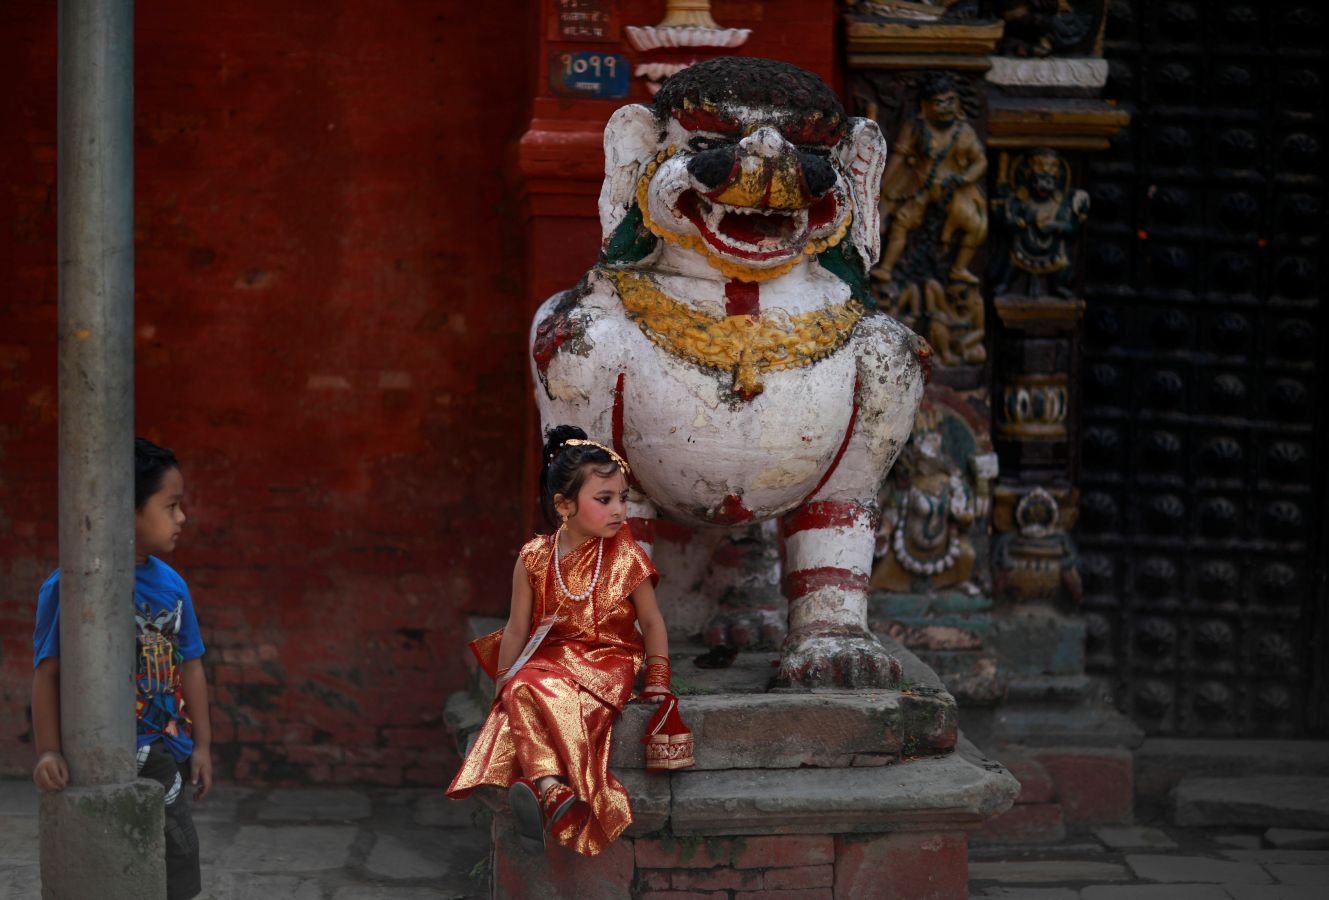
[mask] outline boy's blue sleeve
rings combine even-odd
[[[45,658],[56,658],[60,657],[59,636],[59,583],[58,573],[47,580],[42,586],[38,595],[36,618],[33,637],[34,653],[34,670]]]
[[[186,585],[184,591],[178,644],[182,659],[186,661],[202,657],[205,653],[205,649],[191,596]]]

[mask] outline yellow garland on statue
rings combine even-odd
[[[602,268],[598,271],[614,283],[624,308],[651,341],[671,353],[709,369],[733,373],[735,391],[747,399],[763,392],[762,378],[765,373],[808,366],[829,355],[847,342],[866,309],[855,300],[796,315],[781,312],[715,318],[667,295],[648,277],[631,272]]]
[[[636,199],[645,226],[654,235],[669,243],[695,252],[703,256],[709,264],[728,278],[749,282],[764,282],[787,274],[806,256],[814,256],[838,244],[848,232],[853,218],[851,211],[837,230],[826,238],[809,242],[803,249],[802,254],[772,268],[752,268],[718,257],[704,239],[697,235],[675,233],[656,224],[649,213],[648,186],[659,166],[677,151],[674,145],[658,153],[654,160],[648,163],[636,187]]]

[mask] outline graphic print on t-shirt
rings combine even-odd
[[[184,599],[177,597],[174,607],[154,612],[148,604],[136,605],[135,617],[138,648],[136,683],[137,687],[136,713],[141,724],[140,733],[176,737],[190,734],[190,722],[186,714],[180,674],[181,657],[179,639]]]

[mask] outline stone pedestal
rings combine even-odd
[[[888,636],[882,640],[905,667],[903,691],[770,691],[779,653],[745,652],[726,670],[701,670],[691,663],[701,646],[676,646],[674,687],[682,696],[682,712],[696,739],[696,768],[665,775],[644,773],[640,737],[653,709],[630,704],[615,727],[612,766],[631,794],[635,821],[624,837],[598,858],[587,859],[555,847],[533,854],[515,835],[500,791],[482,798],[493,810],[495,898],[675,898],[707,891],[733,891],[735,897],[781,896],[779,891],[801,891],[797,897],[966,898],[968,834],[1011,805],[1020,787],[999,763],[986,759],[958,733],[956,702],[929,668]],[[461,748],[479,726],[492,688],[477,670],[472,691],[449,698],[446,716]],[[501,623],[476,619],[473,630],[485,634]]]
[[[40,846],[42,897],[46,900],[141,900],[166,897],[163,790],[156,782],[140,779],[126,783],[86,787],[69,787],[58,793],[42,795],[40,803]]]

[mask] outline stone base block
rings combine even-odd
[[[121,784],[67,788],[59,793],[42,795],[40,802],[40,845],[42,896],[46,900],[152,900],[166,897],[163,790],[159,784],[144,779]]]
[[[963,831],[943,831],[850,835],[738,836],[724,839],[646,838],[620,840],[599,857],[587,859],[552,846],[541,854],[507,834],[500,834],[496,821],[494,898],[533,900],[688,900],[692,898],[787,900],[963,900],[967,895],[967,841]]]
[[[895,761],[903,755],[924,755],[951,750],[957,739],[957,706],[951,694],[924,686],[907,691],[822,691],[758,694],[688,695],[681,698],[680,711],[696,738],[696,770],[727,770],[737,768],[781,769],[807,767],[832,768]],[[611,764],[624,769],[644,767],[643,747],[639,740],[655,707],[630,703],[616,726]]]
[[[880,900],[963,900],[968,897],[967,840],[962,832],[887,834],[864,839],[847,836],[836,837],[834,898],[876,898]]]
[[[1137,812],[1146,815],[1163,811],[1170,791],[1185,777],[1229,777],[1236,773],[1246,776],[1274,775],[1283,776],[1299,775],[1329,777],[1329,741],[1229,739],[1148,738],[1135,753]]]
[[[1011,745],[1037,746],[1041,747],[1132,748],[1140,746],[1144,738],[1143,732],[1131,720],[1110,707],[1088,704],[1067,707],[1039,704],[1011,704],[1001,708],[993,718],[989,730],[979,745],[999,747]],[[974,735],[966,713],[966,733]]]
[[[972,841],[976,844],[989,844],[1027,843],[1046,844],[1061,841],[1066,835],[1065,823],[1062,807],[1056,803],[1038,803],[1034,804],[1019,804],[984,823],[981,829],[973,834]]]
[[[688,658],[698,647],[675,652],[675,687],[683,692],[681,711],[697,738],[696,768],[667,774],[643,773],[639,739],[652,709],[630,704],[615,728],[612,765],[631,797],[635,823],[600,857],[585,858],[555,846],[534,850],[517,836],[500,791],[476,795],[497,811],[493,823],[493,897],[538,900],[686,900],[690,898],[788,900],[854,900],[869,897],[947,900],[967,896],[967,833],[1012,805],[1021,786],[999,763],[985,757],[957,732],[955,701],[924,663],[902,646],[887,643],[903,667],[909,686],[901,691],[767,691],[775,654],[743,653],[728,670],[696,670]],[[459,703],[448,708],[459,714],[448,722],[460,735],[476,714]]]
[[[642,870],[726,866],[741,869],[768,869],[786,867],[813,867],[832,864],[835,858],[834,839],[828,835],[768,835],[734,838],[682,839],[673,837],[643,838],[635,842],[636,865]]]
[[[938,673],[948,691],[966,712],[975,707],[989,707],[1002,703],[1008,690],[994,656],[981,650],[941,651],[919,650],[918,654],[923,661]]]
[[[544,851],[534,849],[517,837],[509,814],[500,802],[493,822],[494,898],[577,900],[709,897],[731,900],[748,897],[770,900],[834,900],[870,897],[948,900],[967,896],[967,833],[1010,806],[1019,791],[1018,782],[997,763],[981,756],[963,737],[952,754],[886,766],[837,769],[746,769],[649,775],[623,772],[638,822],[600,857],[587,859],[552,845]],[[1041,810],[1048,804],[1023,804],[1020,810]]]
[[[627,839],[618,840],[597,857],[586,857],[552,844],[543,850],[528,845],[517,833],[510,816],[506,812],[496,813],[492,825],[493,853],[493,900],[621,900],[630,896],[634,872],[634,856],[631,841]]]
[[[628,791],[631,798],[633,821],[625,833],[631,837],[654,833],[664,827],[669,818],[671,798],[669,777],[656,773],[648,773],[641,769],[624,769],[615,767],[612,771]]]
[[[1040,763],[1025,754],[1008,750],[997,754],[997,758],[1020,783],[1020,793],[1016,800],[1016,804],[1047,804],[1056,800],[1056,791],[1050,775]]]
[[[1277,827],[1268,829],[1264,836],[1264,841],[1275,848],[1293,850],[1329,850],[1329,830],[1312,830],[1281,828]]]
[[[885,830],[936,830],[939,818],[955,829],[972,828],[1009,806],[1019,790],[1018,783],[997,763],[977,757],[971,745],[962,740],[960,749],[950,755],[881,767],[840,769],[756,769],[679,773],[673,776],[671,822],[674,833],[708,835],[867,832]]]
[[[995,655],[1002,670],[1014,677],[1051,674],[1055,676],[1084,674],[1085,666],[1084,650],[1085,628],[1083,620],[1078,617],[1064,615],[1052,609],[1039,606],[1015,607],[1006,615],[994,619],[992,627],[985,640],[984,647]]]
[[[695,897],[742,900],[861,900],[868,897],[889,900],[960,900],[967,896],[967,841],[963,831],[943,831],[855,835],[737,836],[721,839],[695,839],[668,837],[623,838],[599,857],[585,858],[553,846],[541,852],[516,838],[505,816],[495,818],[493,897],[499,900],[664,900],[684,900]]]
[[[1173,822],[1180,826],[1251,826],[1329,830],[1329,778],[1310,776],[1264,776],[1225,778],[1184,778],[1173,792],[1174,809]]]
[[[1044,767],[1054,782],[1066,822],[1080,824],[1130,824],[1133,820],[1134,790],[1132,753],[1124,748],[1057,747],[1030,748],[1029,755]]]

